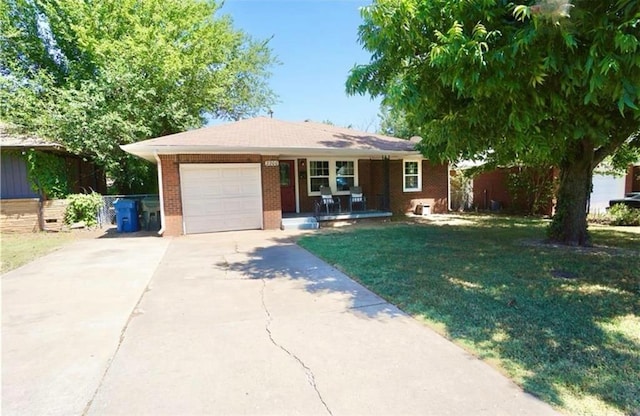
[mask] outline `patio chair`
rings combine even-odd
[[[350,187],[350,195],[349,199],[350,211],[354,211],[354,205],[356,206],[359,204],[361,207],[362,211],[366,211],[366,198],[363,193],[362,187],[358,186]]]
[[[316,213],[318,213],[325,210],[328,215],[332,211],[341,212],[341,202],[339,197],[333,196],[330,187],[320,187],[321,197],[316,204]]]

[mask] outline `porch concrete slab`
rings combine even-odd
[[[171,240],[153,237],[85,240],[79,241],[2,276],[2,415],[81,415],[93,396],[119,344],[121,334]]]
[[[528,395],[488,365],[478,360],[293,243],[284,232],[251,231],[174,238],[152,281],[151,289],[144,294],[137,313],[131,318],[118,350],[88,409],[87,414],[426,414],[500,414],[547,415],[556,414],[551,407]]]

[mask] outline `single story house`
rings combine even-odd
[[[12,133],[6,125],[0,123],[1,169],[0,199],[38,198],[46,199],[46,195],[41,195],[32,189],[29,183],[26,163],[23,156],[28,150],[51,154],[62,160],[65,164],[67,181],[70,193],[79,193],[93,190],[100,193],[106,193],[106,181],[104,171],[98,167],[90,160],[69,152],[63,145],[35,136]]]
[[[419,203],[430,205],[431,212],[446,212],[448,204],[448,165],[426,161],[416,149],[414,142],[320,123],[308,122],[288,122],[265,117],[259,117],[226,124],[212,126],[121,146],[126,151],[158,164],[162,225],[161,234],[173,235],[249,229],[279,229],[283,216],[315,212],[321,186],[330,187],[334,196],[340,198],[343,211],[349,207],[350,186],[360,186],[367,199],[367,208],[399,213],[412,211]]]
[[[52,155],[64,162],[67,184],[70,192],[75,193],[86,192],[92,190],[102,193],[106,193],[106,181],[104,171],[92,162],[80,156],[70,153],[60,144],[39,137],[13,133],[7,124],[0,123],[0,227],[1,231],[25,231],[29,232],[48,229],[59,229],[62,222],[61,217],[63,210],[56,201],[48,201],[47,195],[42,195],[31,187],[28,177],[27,166],[24,155],[31,150]]]

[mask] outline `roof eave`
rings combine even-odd
[[[327,148],[284,148],[244,147],[240,148],[236,147],[189,146],[141,146],[134,144],[120,146],[123,150],[152,162],[157,163],[154,154],[162,155],[177,154],[257,154],[271,156],[280,156],[285,155],[295,157],[324,156],[367,157],[365,158],[386,156],[395,158],[410,157],[417,157],[421,156],[420,152],[413,150],[397,150],[363,149]]]

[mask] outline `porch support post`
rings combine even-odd
[[[384,156],[383,159],[383,210],[388,211],[390,210],[390,160],[388,156]]]

